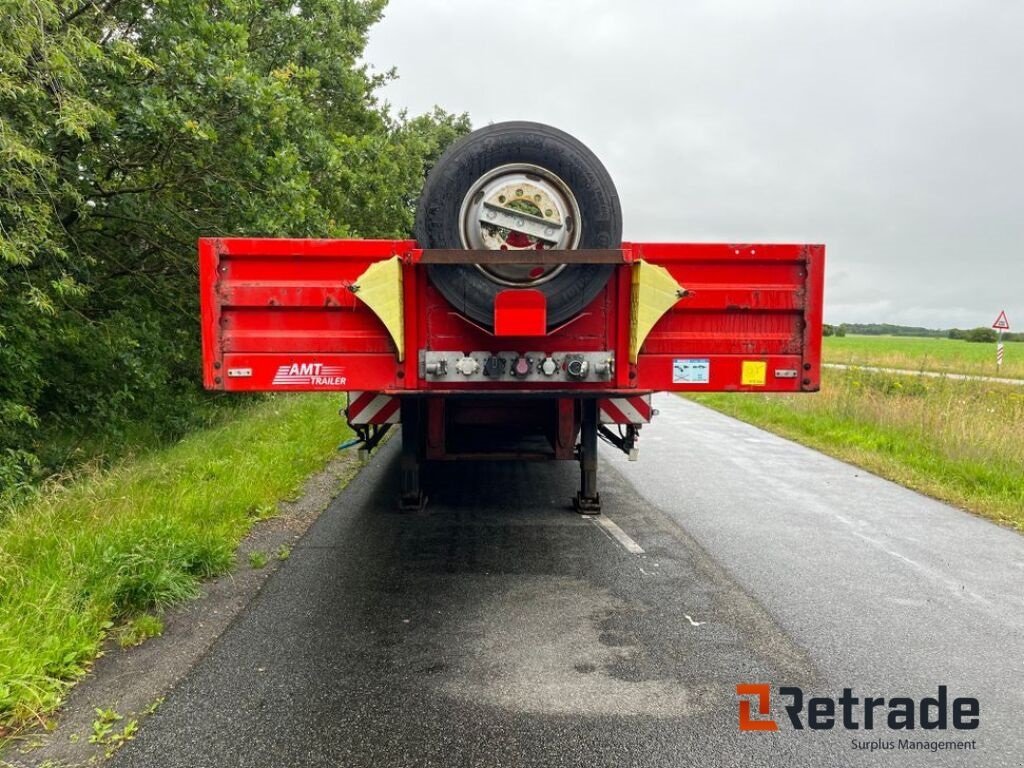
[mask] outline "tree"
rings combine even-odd
[[[995,330],[987,327],[979,327],[964,332],[964,338],[970,342],[981,342],[994,343],[997,339],[997,334]]]
[[[407,236],[425,171],[448,142],[469,129],[468,118],[437,111],[417,118],[391,117],[374,93],[393,74],[374,74],[360,60],[370,26],[380,18],[384,0],[190,0],[126,1],[8,0],[0,17],[0,370],[0,494],[37,472],[38,435],[67,429],[115,431],[132,420],[145,419],[170,432],[190,422],[198,399],[198,322],[195,244],[200,235]]]

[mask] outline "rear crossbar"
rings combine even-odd
[[[434,264],[473,264],[477,263],[498,264],[553,265],[562,264],[620,264],[633,262],[631,254],[627,249],[536,250],[480,250],[430,249],[412,252],[410,259],[411,263]]]

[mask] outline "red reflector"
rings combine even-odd
[[[514,289],[502,291],[495,297],[494,314],[494,333],[498,336],[541,336],[547,333],[546,308],[546,297],[541,291],[530,289]]]

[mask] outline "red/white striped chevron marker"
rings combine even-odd
[[[348,423],[354,425],[365,425],[394,424],[400,422],[400,398],[375,392],[361,391],[352,391],[347,394],[349,404],[346,410]]]
[[[642,424],[650,422],[652,417],[651,394],[618,398],[607,398],[599,399],[598,404],[600,415],[600,422],[607,424]]]

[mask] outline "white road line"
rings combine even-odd
[[[629,552],[633,554],[644,554],[644,550],[612,520],[603,515],[596,515],[589,518],[596,524],[602,527],[603,529]]]

